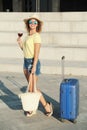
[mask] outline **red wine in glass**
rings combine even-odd
[[[22,37],[23,33],[18,33],[18,36],[21,37]]]

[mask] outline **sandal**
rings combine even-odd
[[[36,111],[30,111],[32,112],[27,111],[26,114],[27,117],[30,117],[36,114]]]
[[[45,115],[49,117],[52,116],[53,112],[53,107],[52,103],[48,102],[47,104],[46,102],[45,108],[47,105],[48,103],[49,104],[50,108],[50,112],[46,112]]]

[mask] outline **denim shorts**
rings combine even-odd
[[[34,58],[24,58],[24,69],[27,69],[30,74],[33,66]],[[38,75],[40,74],[41,65],[39,59],[36,66],[36,70],[35,74]]]

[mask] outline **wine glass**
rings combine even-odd
[[[23,33],[21,32],[19,32],[18,35],[20,37],[22,37]]]

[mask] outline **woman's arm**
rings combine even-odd
[[[32,73],[35,73],[36,69],[37,62],[39,57],[40,49],[41,44],[39,43],[35,43],[34,46],[34,61],[32,71]]]
[[[23,48],[22,41],[20,37],[18,37],[17,40],[18,43],[20,48],[23,50]]]

